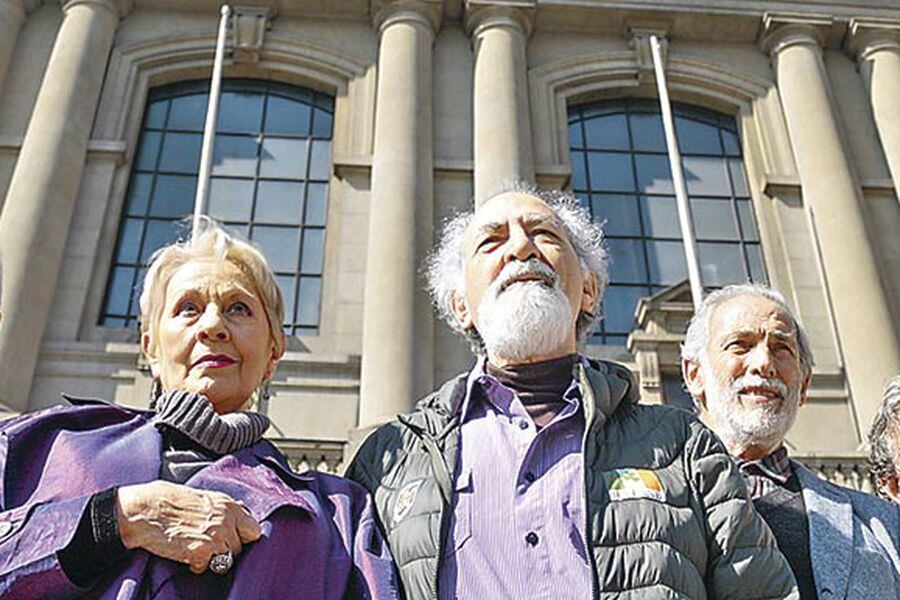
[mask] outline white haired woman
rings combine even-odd
[[[396,597],[396,578],[390,555],[373,520],[370,499],[359,486],[341,478],[315,473],[294,475],[279,452],[262,437],[270,422],[263,414],[245,411],[267,383],[284,351],[283,300],[270,267],[258,251],[212,224],[191,242],[170,244],[153,255],[141,298],[141,344],[154,377],[153,411],[140,411],[95,401],[68,398],[74,406],[28,414],[0,425],[0,455],[3,470],[0,521],[0,597],[56,597],[149,598]]]

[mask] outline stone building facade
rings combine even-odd
[[[563,0],[244,0],[231,21],[210,212],[269,253],[290,304],[288,352],[275,377],[273,397],[262,407],[276,423],[271,435],[300,466],[337,469],[351,433],[410,407],[415,398],[472,363],[467,348],[431,314],[418,269],[443,219],[513,178],[573,189],[598,219],[606,219],[613,267],[605,324],[585,348],[586,354],[628,362],[640,374],[646,402],[684,403],[678,380],[677,346],[690,313],[679,234],[672,231],[672,193],[661,133],[649,39],[661,39],[707,287],[743,280],[766,281],[783,291],[809,332],[816,360],[811,395],[789,440],[794,454],[849,485],[865,487],[860,451],[884,381],[900,368],[900,8],[894,0],[635,0],[625,1]],[[0,252],[3,258],[3,325],[0,329],[0,398],[9,413],[35,410],[57,403],[61,390],[145,407],[151,383],[139,356],[133,291],[147,255],[175,235],[196,181],[196,155],[214,49],[220,3],[209,0],[0,0]]]

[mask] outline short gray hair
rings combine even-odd
[[[870,445],[869,460],[872,474],[875,480],[876,486],[881,494],[879,479],[895,474],[900,465],[894,464],[896,453],[900,448],[896,448],[896,443],[900,441],[900,376],[895,376],[889,381],[884,390],[882,402],[877,412],[868,434],[868,440]],[[897,440],[892,443],[892,435]]]
[[[704,298],[699,308],[691,320],[686,332],[685,339],[681,347],[681,355],[683,359],[696,362],[700,362],[705,355],[705,351],[710,332],[710,325],[711,317],[717,307],[726,302],[737,297],[748,296],[762,297],[775,303],[790,316],[792,323],[797,335],[799,350],[800,365],[809,373],[814,365],[813,357],[807,335],[801,324],[794,316],[784,297],[780,292],[760,284],[738,284],[724,287],[711,293]]]
[[[518,181],[504,185],[484,201],[483,206],[500,195],[511,192],[532,196],[544,202],[553,212],[572,244],[583,269],[597,277],[598,296],[592,311],[579,313],[576,328],[577,339],[583,340],[593,331],[602,314],[601,301],[608,282],[608,270],[607,255],[603,245],[603,230],[601,224],[594,222],[590,215],[571,194],[557,190],[542,189],[530,184]],[[475,216],[477,209],[457,213],[446,221],[439,240],[426,262],[424,271],[434,307],[438,315],[455,331],[467,336],[474,350],[483,352],[483,343],[478,332],[473,329],[464,332],[452,310],[454,296],[463,292],[465,288],[463,250],[466,233]]]
[[[284,315],[284,300],[274,274],[263,254],[249,243],[232,236],[218,223],[207,217],[202,217],[199,235],[186,241],[175,242],[156,250],[148,261],[149,266],[145,276],[139,302],[141,312],[140,325],[141,335],[148,334],[151,347],[157,343],[157,330],[164,306],[167,287],[174,273],[186,264],[195,261],[231,262],[245,274],[257,288],[268,321],[269,331],[279,357],[284,349],[282,326]]]

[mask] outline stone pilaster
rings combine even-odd
[[[900,20],[853,19],[850,24],[847,49],[857,59],[870,99],[873,116],[898,198],[900,200]]]
[[[0,0],[0,91],[2,91],[6,73],[12,57],[19,31],[25,20],[26,10],[23,0]]]
[[[67,0],[61,3],[64,15],[44,76],[12,178],[0,222],[0,251],[3,257],[3,323],[0,329],[0,402],[15,410],[25,410],[42,339],[53,299],[68,232],[84,166],[87,145],[110,51],[123,6],[112,0]]]
[[[838,333],[843,350],[846,372],[858,420],[858,432],[862,438],[870,423],[880,398],[882,387],[888,377],[900,371],[900,348],[883,285],[879,277],[874,250],[870,244],[861,207],[862,193],[841,139],[830,97],[829,83],[822,56],[822,41],[831,21],[827,19],[766,15],[762,48],[771,54],[777,78],[777,83],[802,188],[803,201],[811,211],[818,236]]]
[[[471,37],[475,54],[473,99],[474,141],[474,195],[477,204],[491,195],[506,181],[518,179],[534,182],[534,165],[528,95],[526,43],[531,31],[531,20],[535,5],[534,1],[488,2],[469,0],[466,5],[465,26]]]
[[[440,18],[440,2],[387,2],[376,14],[375,21],[380,37],[374,143],[364,303],[359,426],[368,426],[409,410],[419,395],[429,390],[433,378],[433,322],[428,301],[417,275],[421,260],[431,245],[433,234],[433,44]]]

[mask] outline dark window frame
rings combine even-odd
[[[291,289],[282,288],[286,307],[292,307],[292,314],[285,314],[284,330],[289,335],[317,335],[320,327],[327,223],[329,181],[332,172],[331,147],[333,137],[334,97],[311,89],[272,81],[249,79],[225,79],[222,86],[223,95],[236,92],[261,94],[262,111],[257,131],[233,131],[217,128],[217,142],[221,137],[254,139],[257,145],[253,175],[218,174],[213,170],[213,180],[250,181],[253,191],[247,219],[219,219],[228,230],[243,229],[241,237],[252,240],[257,227],[297,231],[298,249],[293,269],[275,269],[280,285],[283,278],[292,278]],[[173,100],[181,98],[208,95],[209,81],[185,81],[153,88],[149,91],[126,196],[121,215],[98,323],[102,327],[134,327],[140,316],[138,301],[148,253],[146,247],[149,226],[153,223],[166,223],[178,232],[177,238],[184,239],[190,231],[184,216],[174,217],[153,214],[156,189],[161,177],[181,176],[191,179],[195,187],[198,173],[160,169],[166,134],[202,135],[202,122],[198,128],[169,127]],[[302,204],[297,225],[255,219],[260,185],[266,182],[289,182],[302,186]],[[302,173],[295,177],[263,177],[261,155],[266,140],[306,140],[306,155]],[[267,131],[267,112],[272,97],[305,104],[308,113],[305,134],[280,131]],[[130,269],[131,275],[124,311],[110,310],[120,308],[110,306],[114,295],[123,293],[114,284],[119,269]],[[303,253],[308,233],[320,232],[318,251],[317,269],[305,269]],[[138,164],[147,133],[160,135],[150,166]],[[314,144],[323,144],[328,159],[324,169],[311,179]],[[151,178],[142,212],[132,212],[132,203],[137,195],[136,187],[147,175]],[[126,239],[126,231],[132,222],[139,222],[140,232],[134,261],[122,254],[135,243],[133,239]],[[309,193],[313,186],[322,195],[316,222],[307,224],[310,214]],[[309,285],[316,305],[304,311],[299,305],[303,285]],[[161,123],[150,122],[160,116],[152,107],[164,104]],[[327,131],[317,131],[317,117],[326,125]],[[314,317],[301,321],[302,312],[311,312]],[[224,113],[220,104],[219,119],[221,124]],[[163,243],[174,241],[171,234]]]
[[[654,242],[682,242],[682,236],[648,232],[644,198],[674,200],[674,192],[642,191],[639,177],[638,156],[655,156],[665,160],[666,175],[670,178],[667,150],[639,148],[636,142],[632,116],[649,115],[659,119],[660,112],[657,100],[624,98],[570,106],[568,110],[568,132],[573,168],[573,192],[590,214],[597,218],[593,204],[604,196],[627,196],[633,198],[636,217],[633,229],[636,233],[607,233],[606,240],[620,240],[640,243],[643,275],[631,281],[617,281],[611,277],[610,288],[638,288],[645,296],[656,293],[676,282],[653,281],[650,249]],[[715,128],[718,142],[718,151],[681,150],[683,169],[685,159],[703,158],[716,159],[727,181],[728,189],[710,193],[688,193],[690,201],[705,200],[728,203],[735,235],[730,237],[709,235],[697,230],[697,217],[693,216],[698,246],[709,248],[708,244],[721,244],[737,248],[742,270],[741,280],[767,282],[768,278],[751,197],[743,168],[743,154],[734,117],[693,105],[673,103],[673,111],[681,147],[683,140],[680,130],[695,122]],[[631,188],[627,190],[601,189],[600,182],[592,182],[590,157],[592,153],[628,156],[631,168]],[[613,117],[624,115],[626,148],[591,144],[586,123],[592,119]],[[624,345],[629,331],[607,330],[606,323],[602,321],[588,343]],[[746,201],[752,223],[744,223],[740,208]],[[739,161],[741,181],[736,181],[733,161]],[[721,286],[704,282],[707,289],[714,289]],[[574,175],[578,172],[583,175],[583,186]],[[573,162],[579,159],[583,161],[578,169]],[[618,135],[615,139],[620,145],[624,136]],[[754,266],[762,271],[754,274]],[[758,265],[751,255],[759,258]],[[747,226],[753,231],[744,231]]]

